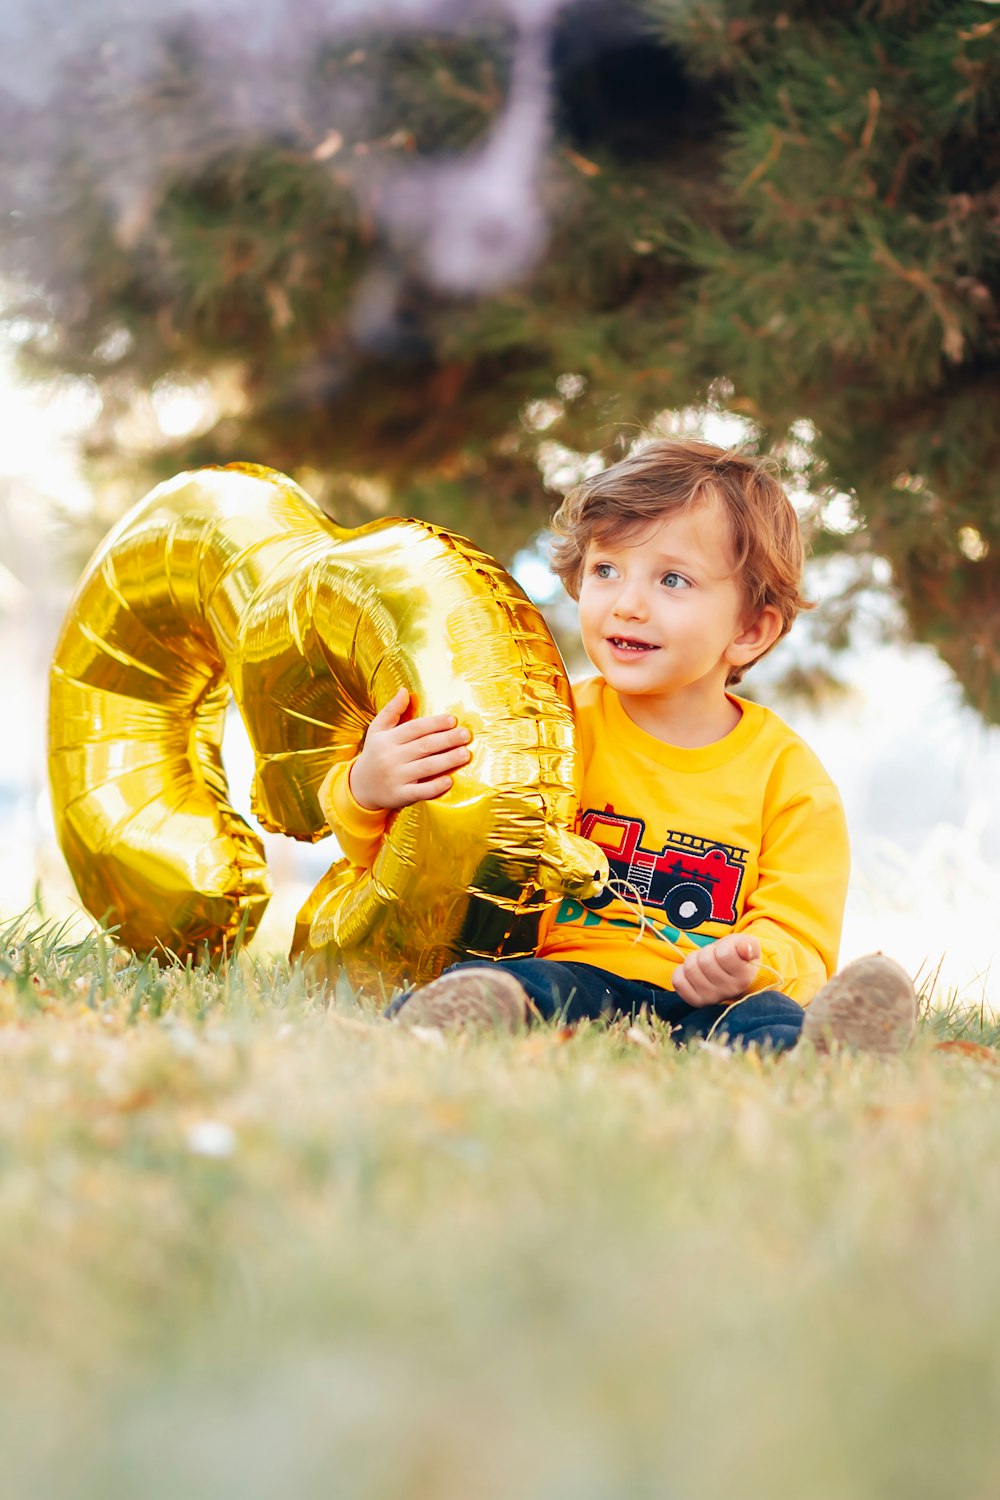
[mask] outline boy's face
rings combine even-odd
[[[730,668],[749,659],[738,645],[749,623],[749,612],[740,581],[734,573],[728,521],[718,499],[709,497],[649,527],[608,543],[591,542],[586,554],[579,598],[581,639],[592,663],[624,700],[633,697],[688,700],[694,708],[723,697]]]

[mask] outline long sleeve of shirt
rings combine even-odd
[[[322,783],[318,795],[322,810],[345,856],[351,864],[363,869],[372,868],[387,821],[387,813],[381,810],[370,810],[361,807],[353,796],[349,781],[353,761],[335,764]]]
[[[753,989],[775,988],[805,1003],[826,981],[836,968],[849,865],[846,827],[839,796],[828,782],[783,795],[775,791],[764,821],[755,885],[733,930],[752,933],[761,943],[761,969]]]

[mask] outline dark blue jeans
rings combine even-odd
[[[541,1018],[568,1024],[584,1019],[610,1019],[636,1016],[643,1007],[672,1027],[672,1039],[680,1045],[712,1033],[713,1039],[741,1050],[751,1046],[765,1047],[775,1052],[789,1049],[797,1043],[805,1014],[801,1005],[774,989],[756,993],[734,1004],[693,1007],[682,1001],[673,991],[649,983],[623,978],[594,965],[533,958],[499,960],[493,965],[475,961],[449,966],[448,973],[467,968],[495,967],[512,974],[525,989]]]

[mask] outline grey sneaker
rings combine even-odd
[[[527,993],[514,977],[504,971],[484,967],[450,973],[412,992],[404,1001],[395,1014],[396,1023],[407,1028],[417,1026],[444,1030],[495,1030],[517,1032],[527,1024],[529,1001]]]
[[[914,1038],[917,1016],[917,997],[910,978],[897,962],[877,952],[850,963],[827,983],[807,1008],[801,1036],[821,1052],[828,1052],[834,1042],[847,1049],[890,1055],[904,1050]]]

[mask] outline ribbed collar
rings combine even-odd
[[[667,768],[690,773],[715,769],[727,763],[746,749],[761,731],[769,712],[760,705],[729,694],[730,700],[741,710],[742,716],[738,724],[723,738],[707,745],[694,748],[673,746],[658,739],[634,723],[627,715],[616,693],[601,681],[602,709],[614,740],[638,754]]]

